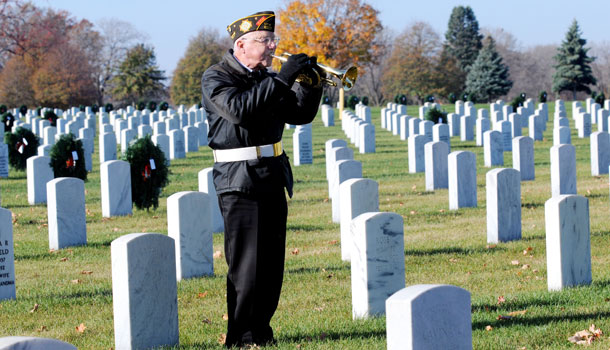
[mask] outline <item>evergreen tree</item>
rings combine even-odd
[[[592,73],[592,70],[589,64],[594,61],[595,57],[588,57],[587,53],[589,49],[584,47],[586,43],[585,39],[581,38],[581,33],[577,21],[574,20],[566,35],[566,38],[558,49],[558,53],[554,58],[557,63],[554,67],[553,84],[552,88],[554,92],[560,93],[563,91],[572,91],[574,101],[576,98],[576,93],[580,91],[592,93],[588,85],[596,84],[596,80]]]
[[[513,83],[509,78],[509,68],[502,62],[502,58],[496,50],[495,42],[491,36],[486,39],[486,44],[479,53],[477,58],[471,67],[466,80],[466,93],[477,101],[481,101],[490,102],[498,97],[506,94],[511,88]]]
[[[164,72],[159,69],[156,63],[156,58],[153,49],[145,46],[144,44],[138,44],[129,50],[125,58],[120,65],[117,74],[113,80],[113,97],[130,105],[154,95],[164,89],[162,81],[166,79],[164,76]]]
[[[483,36],[479,33],[479,24],[471,7],[458,6],[453,8],[449,21],[447,31],[445,35],[446,43],[446,49],[448,54],[456,59],[460,68],[466,72],[476,59],[479,52],[482,47],[482,40]]]

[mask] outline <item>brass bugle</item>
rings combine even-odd
[[[357,79],[358,75],[357,66],[352,66],[345,70],[341,70],[327,66],[317,62],[317,66],[327,73],[338,78],[341,82],[342,87],[344,91],[348,91],[352,89]],[[299,74],[296,80],[297,82],[316,87],[319,87],[323,84],[333,86],[337,86],[337,83],[330,79],[326,78],[322,78],[316,69],[311,69],[311,71]],[[285,52],[280,56],[276,55],[272,55],[272,57],[276,58],[282,62],[286,62],[288,56],[293,55]]]

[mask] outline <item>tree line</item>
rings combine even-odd
[[[449,17],[447,29],[442,38],[427,22],[410,23],[400,34],[395,34],[381,26],[376,9],[362,0],[303,0],[287,2],[277,12],[280,20],[275,31],[281,39],[277,52],[304,53],[318,56],[318,62],[341,69],[353,64],[359,67],[359,78],[349,100],[365,99],[369,104],[380,105],[392,100],[419,104],[429,101],[452,102],[458,99],[482,102],[548,93],[548,97],[575,99],[591,94],[602,95],[608,91],[610,59],[609,44],[599,44],[593,47],[597,60],[590,53],[576,20],[571,24],[561,45],[557,47],[549,45],[522,49],[514,37],[501,29],[480,29],[474,11],[468,6],[456,6]],[[67,11],[39,8],[22,0],[0,0],[0,102],[11,107],[42,105],[63,108],[68,106],[113,103],[119,106],[140,104],[144,101],[170,100],[173,105],[201,103],[201,76],[208,67],[218,62],[232,43],[227,36],[213,29],[204,28],[191,39],[170,80],[157,66],[154,48],[145,44],[146,38],[129,23],[114,19],[103,21],[95,25],[85,19],[76,21]],[[329,100],[337,101],[337,88],[327,87],[324,92]],[[281,64],[277,61],[273,68],[278,70]]]

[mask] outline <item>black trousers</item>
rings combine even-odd
[[[226,347],[238,346],[255,343],[261,345],[274,341],[273,332],[269,324],[278,304],[282,285],[284,268],[286,231],[287,205],[283,187],[276,191],[258,195],[254,195],[237,192],[219,194],[219,202],[225,225],[224,239],[226,260],[228,265],[227,284],[228,326],[226,341]]]

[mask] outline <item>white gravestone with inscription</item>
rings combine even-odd
[[[332,217],[332,221],[336,223],[340,223],[340,201],[339,190],[340,184],[349,179],[356,178],[362,178],[362,164],[360,161],[352,160],[340,160],[335,163],[333,172],[330,180],[331,184],[331,195]]]
[[[425,145],[427,141],[427,137],[423,135],[419,135],[415,134],[408,137],[408,161],[409,173],[425,172]]]
[[[590,136],[590,147],[591,169],[591,176],[598,176],[602,174],[607,174],[610,163],[610,136],[607,132],[603,132],[595,131]]]
[[[115,345],[115,349],[146,349],[156,347],[178,345],[179,341],[177,289],[175,258],[175,244],[172,238],[162,234],[146,233],[134,233],[119,237],[111,243],[112,281],[112,287]]]
[[[184,191],[170,195],[167,200],[168,235],[175,240],[176,256],[176,277],[178,281],[188,278],[213,275],[213,239],[210,208],[210,198],[206,193],[193,191]]]
[[[483,137],[484,141],[483,145],[484,147],[484,165],[487,167],[502,165],[504,164],[504,159],[503,144],[502,135],[499,131],[495,130],[489,130],[484,133]]]
[[[305,164],[313,164],[313,152],[312,137],[312,133],[311,129],[298,126],[293,134],[293,145],[294,165],[297,166]]]
[[[545,220],[548,290],[551,291],[579,285],[590,285],[592,280],[589,213],[589,204],[587,198],[579,195],[561,195],[550,198],[545,204]]]
[[[15,299],[16,297],[15,279],[14,258],[13,233],[12,212],[4,208],[0,208],[0,300]]]
[[[351,278],[352,300],[352,319],[368,318],[373,316],[386,314],[385,300],[399,290],[405,287],[404,227],[402,217],[395,213],[371,212],[361,214],[352,220],[351,229],[354,247],[351,253]]]
[[[186,158],[185,151],[185,141],[184,132],[180,129],[174,129],[169,132],[169,157],[171,160],[175,159]]]

